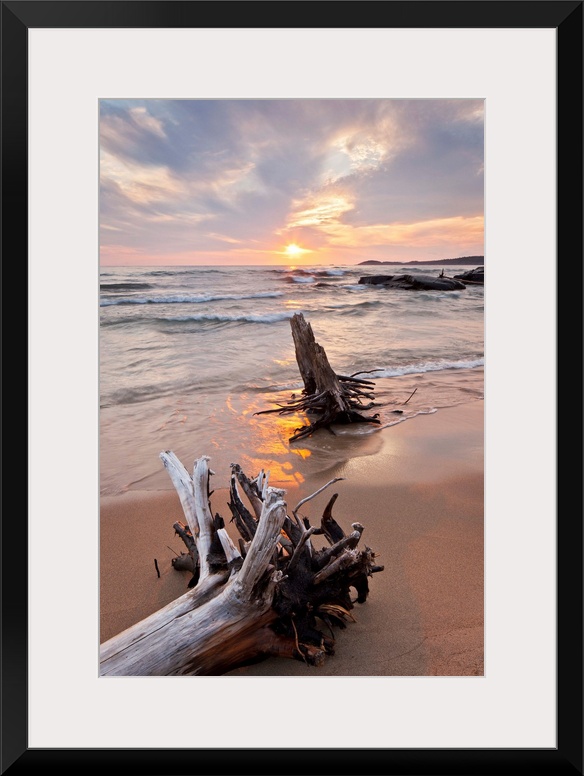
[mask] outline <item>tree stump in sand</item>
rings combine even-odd
[[[284,405],[279,404],[277,408],[260,411],[256,415],[272,413],[285,414],[304,412],[310,415],[319,415],[315,421],[297,429],[289,441],[292,442],[310,435],[320,428],[326,428],[333,434],[331,424],[339,424],[369,422],[379,424],[379,413],[367,417],[361,413],[375,407],[372,381],[356,377],[356,375],[346,376],[336,374],[330,365],[325,350],[315,340],[311,325],[306,322],[302,314],[298,313],[293,315],[290,321],[295,348],[296,358],[304,386],[300,400],[294,397]],[[362,402],[363,397],[372,401],[366,405]]]
[[[189,551],[174,559],[174,566],[194,572],[187,593],[100,646],[100,676],[169,675],[219,675],[240,666],[271,656],[294,658],[318,667],[334,650],[333,625],[346,628],[346,621],[353,620],[350,588],[356,589],[356,601],[363,604],[369,593],[368,577],[384,568],[374,563],[375,553],[368,547],[357,549],[364,527],[356,521],[347,536],[332,516],[332,508],[338,494],[333,494],[324,511],[319,528],[297,515],[299,507],[341,478],[333,479],[313,494],[301,500],[289,517],[282,490],[268,486],[268,476],[262,471],[254,480],[248,478],[237,464],[231,464],[229,509],[240,537],[236,548],[220,515],[211,515],[208,456],[196,459],[192,477],[172,451],[160,455],[178,494],[187,522],[174,525]],[[314,548],[311,536],[323,534],[329,546]]]

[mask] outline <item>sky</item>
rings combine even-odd
[[[355,264],[368,260],[405,262],[476,256],[484,254],[484,102],[480,99],[290,99],[113,99],[100,101],[100,260],[101,266]]]

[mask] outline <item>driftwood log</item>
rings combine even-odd
[[[257,415],[271,413],[286,414],[302,412],[317,417],[314,421],[295,430],[289,441],[292,442],[312,434],[319,428],[325,428],[334,434],[331,425],[368,422],[379,424],[379,413],[368,416],[361,414],[374,407],[374,381],[356,377],[360,372],[349,376],[336,374],[330,365],[324,348],[316,342],[310,323],[306,322],[301,312],[292,316],[290,322],[295,348],[295,355],[304,386],[300,398],[293,395],[291,400],[284,404],[279,404],[276,408],[259,411]],[[363,404],[363,399],[370,400],[368,404]]]
[[[298,508],[341,478],[334,479],[299,503],[289,516],[283,490],[269,486],[265,472],[250,480],[236,463],[231,465],[229,510],[240,537],[236,548],[220,515],[212,515],[210,500],[208,456],[195,460],[192,477],[173,452],[163,452],[160,456],[179,496],[187,522],[174,524],[188,551],[175,559],[174,566],[194,572],[186,594],[101,645],[100,650],[100,675],[105,676],[163,675],[219,675],[240,666],[272,656],[293,658],[319,667],[328,655],[334,654],[333,626],[346,627],[346,622],[353,620],[351,588],[356,591],[356,602],[364,603],[369,593],[368,578],[381,569],[371,548],[357,549],[364,527],[355,521],[346,535],[331,513],[337,494],[330,498],[318,527],[309,525],[308,520],[298,515]],[[311,540],[314,535],[323,535],[323,547],[316,548]]]

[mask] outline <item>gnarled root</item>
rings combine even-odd
[[[236,548],[220,515],[212,516],[209,499],[209,459],[205,456],[195,461],[192,477],[172,452],[160,454],[180,498],[187,522],[173,525],[189,551],[172,560],[176,570],[185,569],[192,573],[188,592],[159,611],[104,643],[100,650],[101,675],[218,675],[244,664],[273,655],[294,658],[318,667],[334,650],[333,626],[343,628],[354,619],[351,613],[355,602],[364,603],[369,593],[368,577],[384,568],[374,563],[375,555],[369,547],[357,549],[364,529],[360,523],[352,523],[352,530],[347,536],[331,514],[337,493],[328,501],[319,526],[310,526],[307,519],[298,516],[298,508],[338,479],[334,479],[305,499],[288,516],[283,491],[269,486],[264,472],[250,480],[236,463],[231,466],[229,510],[240,538]],[[324,536],[329,547],[315,548],[311,540],[314,535]],[[350,594],[351,587],[358,593],[354,601]]]

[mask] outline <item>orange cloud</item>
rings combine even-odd
[[[288,229],[298,227],[320,227],[336,221],[346,212],[350,211],[354,206],[345,195],[335,195],[333,196],[325,196],[305,201],[295,201],[293,205],[295,209],[289,218],[285,228]]]
[[[331,244],[358,247],[364,247],[378,245],[403,245],[408,247],[429,248],[445,244],[483,241],[484,229],[484,216],[466,217],[458,216],[441,219],[435,219],[411,223],[382,224],[356,227],[343,224],[329,224],[322,227],[327,234]]]

